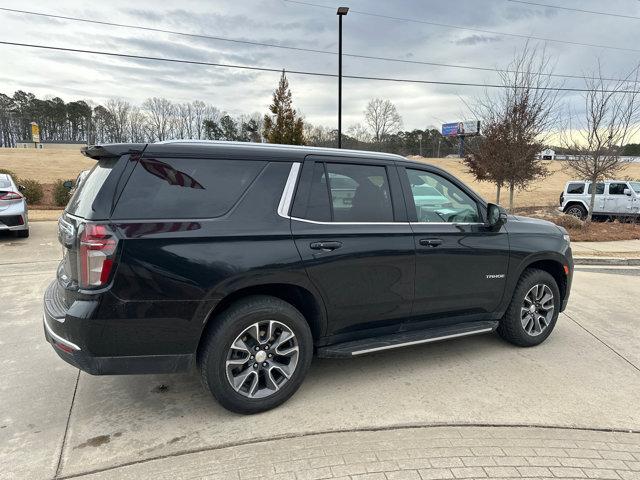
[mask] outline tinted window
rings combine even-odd
[[[596,195],[599,195],[604,194],[604,187],[605,187],[604,183],[596,183]],[[588,192],[590,195],[593,191],[593,184],[589,184]]]
[[[419,170],[406,169],[419,222],[447,222],[470,223],[480,222],[477,204],[471,197],[450,181],[438,175]]]
[[[329,199],[329,195],[325,172],[325,168],[323,163],[315,163],[306,209],[302,214],[302,218],[319,221],[331,221],[331,208]]]
[[[610,184],[609,185],[609,194],[612,195],[624,195],[624,190],[628,188],[628,187],[626,183],[612,183]]]
[[[582,194],[584,191],[584,183],[569,183],[567,187],[567,194]]]
[[[84,182],[81,183],[75,191],[66,208],[66,212],[82,217],[89,217],[93,210],[92,205],[102,186],[114,167],[118,159],[112,158],[99,160],[96,164],[89,172]]]
[[[381,166],[342,164],[335,164],[327,163],[326,168],[329,179],[329,184],[331,196],[332,218],[334,222],[393,222],[393,213],[386,168]]]
[[[249,161],[235,161],[204,159],[166,159],[142,158],[136,166],[119,200],[113,218],[130,219],[208,218],[222,216],[229,211],[264,167],[267,162]],[[89,179],[80,186],[85,188]]]

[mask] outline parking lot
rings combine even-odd
[[[409,427],[435,427],[420,430],[419,438],[464,438],[455,428],[465,424],[482,439],[482,429],[534,426],[586,429],[594,443],[598,435],[629,435],[623,439],[631,451],[640,452],[639,435],[623,431],[640,431],[640,321],[638,315],[639,267],[577,267],[569,308],[560,317],[554,334],[538,348],[521,349],[508,345],[493,334],[360,357],[352,360],[316,360],[300,391],[282,407],[251,417],[232,414],[221,408],[202,387],[196,374],[139,376],[91,377],[62,362],[43,338],[41,294],[52,279],[61,253],[55,236],[56,222],[34,222],[29,240],[0,236],[0,399],[0,478],[31,478],[76,477],[97,471],[112,479],[116,471],[162,462],[153,472],[154,479],[167,475],[186,457],[205,453],[209,460],[227,448],[244,448],[254,452],[277,450],[266,441],[293,441],[312,450],[327,433],[327,445],[337,441],[330,432],[370,436],[355,441],[384,443],[398,437]],[[278,471],[266,462],[262,474]],[[519,429],[520,437],[536,429]],[[220,478],[237,478],[227,473]]]

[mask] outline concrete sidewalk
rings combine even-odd
[[[640,265],[640,240],[626,240],[622,241],[592,242],[572,242],[571,246],[575,262],[578,265]]]

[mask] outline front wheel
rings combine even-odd
[[[548,272],[534,268],[525,270],[516,287],[510,304],[504,316],[501,320],[497,331],[502,338],[515,345],[526,347],[538,345],[544,341],[551,333],[556,323],[560,308],[560,294],[558,286],[554,278]]]
[[[222,406],[237,413],[250,414],[268,410],[282,404],[294,394],[302,383],[310,364],[313,351],[313,341],[308,323],[297,309],[285,301],[269,296],[252,296],[235,303],[218,317],[211,320],[216,323],[207,336],[199,361],[203,382]]]

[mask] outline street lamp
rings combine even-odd
[[[342,100],[342,17],[348,14],[349,8],[347,7],[339,7],[337,10],[337,14],[339,18],[339,37],[338,82],[338,148],[342,147]]]

